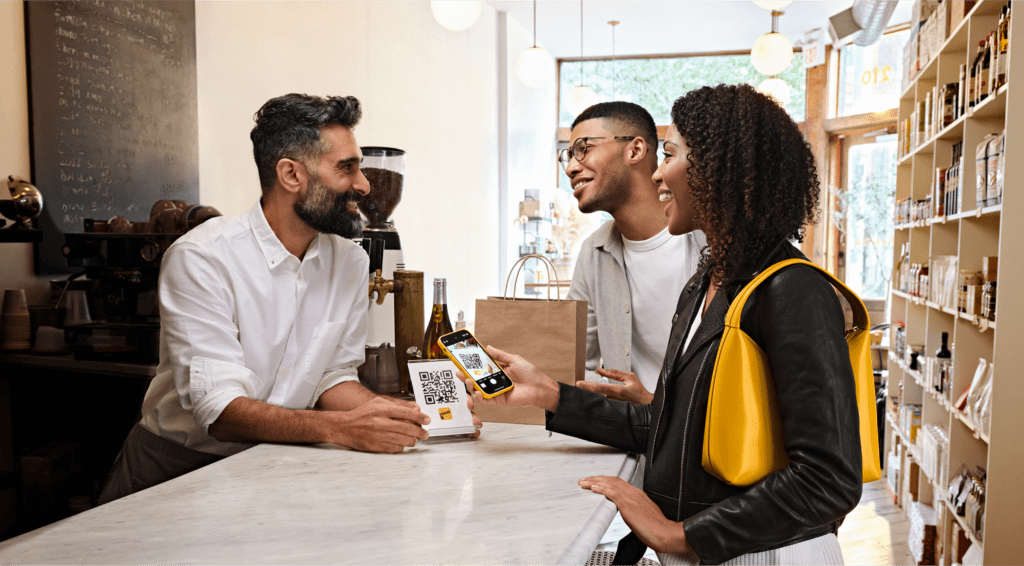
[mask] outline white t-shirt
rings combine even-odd
[[[356,368],[363,362],[367,327],[368,255],[353,241],[321,233],[313,239],[301,260],[287,251],[270,227],[258,202],[246,215],[210,220],[177,240],[162,258],[159,287],[161,318],[160,364],[143,402],[141,425],[159,436],[198,451],[229,456],[250,445],[217,441],[208,434],[208,428],[233,399],[246,397],[290,409],[311,409],[323,392],[340,383],[357,379]]]
[[[630,292],[633,330],[632,339],[631,365],[634,373],[649,392],[654,392],[664,360],[674,312],[680,295],[685,284],[696,271],[700,250],[691,250],[694,245],[693,238],[685,236],[672,236],[667,228],[653,237],[642,241],[634,241],[622,237],[626,276]]]

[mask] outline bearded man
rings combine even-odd
[[[414,403],[377,396],[358,383],[356,369],[363,362],[367,328],[368,256],[353,240],[363,229],[356,203],[371,189],[360,169],[362,155],[353,132],[362,115],[359,101],[353,97],[324,97],[290,94],[269,100],[257,113],[251,137],[263,198],[245,215],[209,220],[175,241],[162,258],[159,288],[161,327],[160,364],[143,402],[142,417],[129,434],[101,493],[100,504],[166,481],[263,442],[296,443],[331,443],[363,451],[397,453],[428,437],[424,426],[430,419]]]

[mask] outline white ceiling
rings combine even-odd
[[[771,30],[771,14],[748,0],[699,1],[695,0],[587,0],[583,5],[583,53],[585,57],[612,56],[612,27],[607,22],[613,20],[621,21],[615,28],[615,56],[749,50],[757,38]],[[538,43],[556,58],[580,57],[580,0],[539,0],[537,4],[536,29]],[[779,31],[795,43],[807,32],[822,27],[824,41],[828,42],[828,17],[851,7],[852,1],[797,0],[782,8]],[[505,12],[528,31],[533,30],[533,2],[528,0],[487,0],[496,10]],[[911,0],[901,0],[888,25],[909,22],[912,5]]]

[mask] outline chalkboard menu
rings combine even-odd
[[[36,270],[41,274],[69,272],[61,250],[66,232],[82,232],[84,219],[106,220],[119,215],[131,221],[148,221],[151,205],[161,198],[199,203],[194,1],[157,1],[145,2],[92,0],[59,2],[25,1],[29,78],[33,181],[44,195],[44,210],[38,221],[44,240],[37,248]]]

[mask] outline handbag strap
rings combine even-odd
[[[825,269],[807,260],[792,258],[774,264],[764,270],[742,289],[730,306],[726,315],[725,326],[739,329],[742,310],[746,301],[758,285],[780,270],[791,265],[800,264],[810,266],[823,274],[833,286],[837,288],[848,301],[853,311],[853,323],[855,328],[862,330],[870,330],[870,325],[868,313],[861,299],[843,283]]]
[[[513,295],[510,299],[515,300],[515,292],[518,282],[519,274],[525,266],[526,261],[532,258],[538,259],[543,263],[548,274],[547,293],[546,300],[550,300],[552,273],[554,270],[555,289],[560,288],[560,280],[558,279],[557,272],[549,258],[540,254],[529,254],[519,258],[512,267],[506,279],[506,283],[503,293],[503,299],[508,300],[508,286],[514,272],[515,278],[513,285]]]

